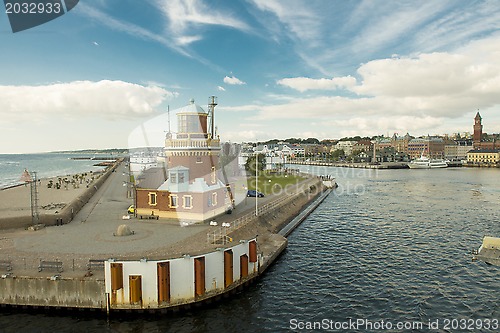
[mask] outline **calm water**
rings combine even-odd
[[[412,329],[396,329],[397,322],[415,326],[414,332],[468,332],[472,329],[451,329],[445,329],[446,320],[476,320],[475,325],[500,317],[500,268],[479,262],[471,263],[469,251],[479,246],[484,235],[500,236],[500,170],[474,169],[416,170],[390,170],[378,171],[332,168],[303,168],[311,173],[335,175],[340,186],[289,238],[288,249],[261,279],[249,289],[210,308],[180,315],[154,318],[110,320],[23,314],[0,314],[0,332],[50,332],[54,331],[93,332],[285,332],[314,321],[327,323],[333,332],[336,324],[359,320],[364,322],[357,329],[341,329],[336,331],[359,331],[410,332]],[[382,320],[393,325],[392,330],[364,329],[369,325],[379,325]],[[500,329],[475,329],[474,332],[498,332]],[[429,321],[438,325],[438,329],[428,330]]]

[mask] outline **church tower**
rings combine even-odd
[[[481,144],[482,132],[483,127],[481,121],[482,123],[482,119],[479,113],[478,111],[474,119],[474,124],[473,129],[474,131],[473,136],[473,140],[474,146],[476,149],[480,148]]]

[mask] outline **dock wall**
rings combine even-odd
[[[90,309],[114,312],[167,312],[211,302],[239,290],[261,275],[287,247],[287,238],[277,233],[286,225],[286,235],[314,210],[329,193],[319,180],[311,179],[291,200],[281,205],[275,212],[271,211],[257,218],[247,226],[239,229],[238,232],[255,232],[257,226],[263,232],[255,237],[234,237],[239,240],[222,245],[217,249],[194,255],[187,254],[176,258],[161,260],[150,260],[146,258],[133,260],[118,260],[108,259],[104,261],[104,276],[95,277],[69,278],[55,274],[51,277],[43,276],[15,276],[15,272],[2,275],[0,279],[0,304],[19,307],[28,307]],[[302,210],[307,206],[307,210],[294,219]]]
[[[53,279],[49,278],[8,276],[0,278],[0,304],[18,306],[41,307],[59,307],[72,308],[95,309],[106,309],[105,285],[103,280],[66,278]]]

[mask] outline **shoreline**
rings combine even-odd
[[[82,200],[85,204],[95,191],[95,187],[100,187],[105,180],[122,160],[117,160],[113,165],[96,172],[92,171],[76,173],[64,176],[46,177],[38,179],[39,224],[54,225],[69,223],[83,206]],[[24,229],[32,225],[32,220],[30,198],[30,183],[22,183],[0,189],[0,230],[11,229]],[[87,173],[87,176],[79,180],[73,177]],[[70,180],[74,180],[74,183],[69,182],[65,184],[64,179]],[[53,184],[51,188],[47,187],[49,183]],[[61,188],[55,188],[58,183]]]

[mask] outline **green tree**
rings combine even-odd
[[[334,151],[333,150],[332,156],[334,160],[338,160],[342,157],[345,157],[345,153],[343,149],[338,149]]]
[[[255,155],[252,155],[247,158],[247,160],[245,164],[245,170],[248,172],[255,173],[255,169],[256,159]],[[263,171],[265,169],[266,163],[266,158],[264,154],[258,154],[257,157],[257,167],[259,171]]]

